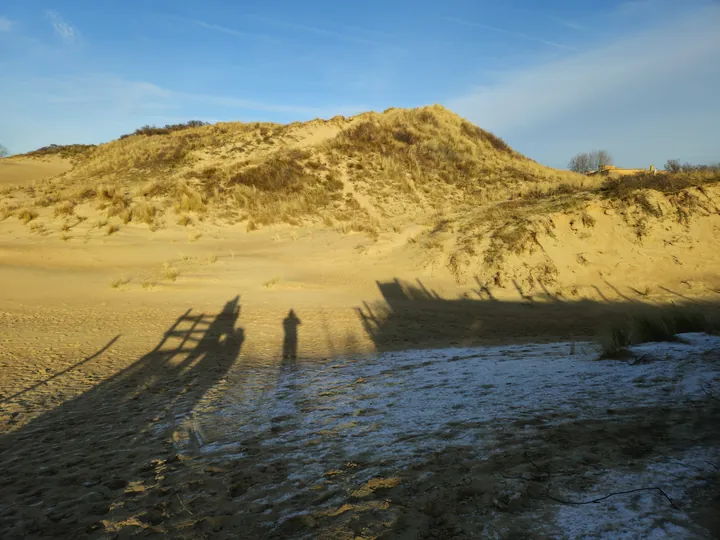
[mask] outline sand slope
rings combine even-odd
[[[59,175],[68,171],[73,167],[69,160],[58,157],[43,158],[17,157],[0,159],[0,188],[11,186],[23,186],[30,185],[36,182]]]

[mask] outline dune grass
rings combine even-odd
[[[589,176],[545,167],[511,149],[505,141],[438,105],[412,109],[390,109],[382,113],[365,113],[349,119],[337,118],[285,125],[266,123],[220,123],[209,125],[194,121],[161,127],[145,126],[115,141],[95,147],[48,147],[37,152],[77,156],[75,167],[55,183],[44,183],[17,191],[30,203],[20,202],[11,212],[25,222],[33,220],[36,207],[54,206],[57,218],[68,216],[86,204],[101,211],[99,226],[105,227],[110,219],[126,225],[147,223],[151,230],[175,224],[186,226],[209,222],[244,224],[248,232],[279,223],[331,228],[345,233],[360,232],[377,241],[382,233],[417,224],[427,226],[428,232],[415,238],[419,245],[446,256],[446,264],[457,276],[473,259],[498,267],[514,256],[534,251],[542,236],[554,236],[554,214],[572,214],[575,222],[590,230],[597,223],[590,210],[592,205],[617,209],[642,241],[657,220],[672,219],[687,225],[693,215],[714,211],[702,190],[720,179],[719,167],[680,167],[671,171],[609,179],[601,175]],[[432,232],[443,220],[451,224],[453,243]],[[549,279],[553,272],[541,271]]]
[[[623,356],[629,346],[651,342],[671,342],[678,341],[678,334],[694,332],[716,333],[720,327],[717,320],[710,317],[698,308],[671,306],[652,309],[645,313],[633,315],[624,320],[613,322],[600,334],[599,341],[602,351],[601,358],[615,358]]]

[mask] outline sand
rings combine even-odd
[[[559,494],[579,500],[612,490],[592,469],[624,486],[669,478],[650,472],[652,463],[630,461],[642,441],[654,449],[647,454],[671,473],[686,476],[705,459],[717,467],[716,456],[706,451],[717,443],[715,400],[698,389],[698,378],[716,377],[717,343],[709,341],[695,349],[654,351],[669,362],[688,359],[686,372],[663,363],[663,381],[652,375],[652,367],[637,369],[626,391],[642,387],[637,403],[607,407],[615,376],[630,377],[624,367],[595,366],[597,334],[611,323],[673,302],[716,315],[720,296],[720,191],[713,185],[693,193],[699,202],[686,220],[676,216],[684,206],[659,195],[650,202],[663,210],[661,218],[599,200],[553,212],[538,204],[538,230],[529,246],[504,252],[501,265],[485,260],[493,226],[515,217],[509,214],[488,225],[464,208],[454,211],[452,192],[444,205],[448,228],[414,211],[445,192],[423,194],[416,207],[342,175],[343,191],[371,218],[397,221],[366,234],[305,222],[301,225],[275,224],[252,231],[247,222],[223,223],[212,208],[182,227],[171,210],[152,225],[108,219],[99,196],[64,213],[58,194],[69,174],[33,190],[13,190],[11,186],[33,186],[71,166],[58,159],[0,159],[0,188],[5,188],[0,225],[0,463],[8,478],[0,489],[0,537],[5,538],[122,538],[136,535],[187,538],[472,538],[484,532],[467,526],[490,521],[484,533],[496,538],[597,535],[608,525],[595,514],[590,529],[582,527],[582,516],[548,501],[545,482],[566,459],[583,468],[581,474],[560,473]],[[664,521],[658,535],[702,535],[714,528],[712,498],[717,468],[703,466],[698,482],[686,481],[675,496],[683,500],[682,515],[659,509],[652,494],[603,510],[652,515]],[[282,136],[300,148],[321,145],[353,121],[339,119],[289,127]],[[500,419],[490,432],[500,442],[481,451],[460,439],[485,433],[490,411]],[[419,446],[409,428],[419,417],[432,428],[433,448]],[[509,372],[497,372],[480,358],[518,362]],[[581,392],[594,396],[595,405],[585,410],[572,386],[576,375]],[[440,421],[466,408],[473,414],[454,427]],[[466,375],[486,406],[473,408],[475,394],[462,393]],[[199,151],[187,162],[211,164],[219,155]],[[655,534],[645,519],[627,534]],[[271,152],[271,143],[255,140],[255,157]],[[99,186],[78,173],[73,189]],[[118,143],[113,159],[124,157],[122,145],[141,145],[134,139]],[[405,420],[408,440],[366,437],[370,433],[399,438]],[[311,451],[331,446],[328,462]],[[531,525],[536,520],[555,526],[543,533]],[[412,201],[422,190],[411,186],[403,196]],[[451,414],[429,405],[458,404]],[[682,468],[669,470],[667,456],[682,462]],[[565,394],[549,391],[562,378]],[[500,395],[490,389],[506,383],[513,383]],[[356,450],[380,449],[371,459]],[[569,367],[576,358],[583,366],[577,373]],[[572,410],[562,408],[569,391]],[[390,377],[378,383],[378,369]]]
[[[61,174],[68,171],[72,168],[71,162],[65,159],[56,157],[38,158],[30,158],[23,156],[0,159],[0,188],[11,186],[24,186],[31,185],[35,182]]]
[[[447,447],[432,464],[421,461],[367,479],[344,461],[338,474],[348,476],[349,498],[330,508],[321,504],[323,492],[300,498],[283,514],[262,514],[284,499],[281,492],[249,501],[241,496],[250,486],[273,485],[295,474],[291,449],[266,446],[261,435],[218,451],[209,462],[183,450],[195,438],[187,428],[197,404],[222,412],[222,399],[244,400],[243,369],[269,369],[258,383],[274,388],[277,369],[296,356],[298,365],[323,366],[334,359],[404,349],[590,339],[609,321],[653,303],[692,300],[713,309],[716,285],[708,271],[718,254],[709,245],[692,240],[682,253],[684,271],[675,273],[671,255],[658,257],[655,266],[632,272],[658,246],[637,246],[623,253],[632,264],[604,274],[604,281],[590,275],[524,296],[514,287],[483,288],[476,283],[462,285],[392,233],[375,242],[362,235],[277,225],[249,233],[241,227],[204,225],[188,229],[177,227],[152,232],[142,226],[129,226],[110,236],[84,223],[69,231],[65,241],[48,218],[44,235],[11,218],[0,224],[1,366],[2,463],[10,475],[2,494],[2,537],[112,537],[116,533],[171,534],[181,537],[236,537],[242,527],[253,537],[332,537],[381,536],[387,530],[426,531],[460,527],[470,519],[466,505],[452,512],[442,503],[415,498],[418,489],[455,494],[466,477],[487,478],[494,488],[477,492],[493,512],[505,504],[497,474],[514,476],[527,465],[487,464],[461,446]],[[566,259],[571,260],[573,232],[570,226],[546,250],[558,252],[564,241]],[[607,428],[621,445],[634,429],[630,418]],[[599,251],[622,245],[598,232]],[[422,471],[434,473],[453,485],[420,480]],[[310,401],[319,405],[328,399],[321,392]],[[219,420],[201,430],[223,429]],[[654,284],[647,296],[640,296],[646,283]],[[569,290],[579,287],[581,298],[573,298]],[[286,324],[291,308],[298,320]],[[351,495],[365,488],[370,495]],[[172,282],[168,269],[179,272]],[[343,444],[355,448],[351,436]],[[393,487],[400,476],[403,489]],[[493,526],[509,522],[498,517]],[[246,515],[239,523],[231,515]]]

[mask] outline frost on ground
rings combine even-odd
[[[517,345],[504,347],[415,351],[313,363],[286,362],[279,367],[238,368],[182,422],[174,440],[195,467],[211,467],[228,477],[230,498],[271,537],[314,537],[323,534],[339,537],[544,538],[711,538],[707,490],[717,478],[719,464],[718,401],[708,395],[720,388],[720,338],[686,333],[680,342],[636,346],[631,361],[599,360],[592,344]],[[641,489],[578,505],[610,494]]]

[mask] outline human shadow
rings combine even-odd
[[[528,302],[498,300],[489,289],[480,298],[444,299],[425,287],[395,280],[376,283],[384,300],[372,304],[367,302],[355,309],[365,331],[374,343],[377,350],[384,351],[412,348],[483,345],[528,342],[551,342],[567,340],[592,340],[609,326],[637,315],[661,314],[664,306],[626,299],[597,301],[588,299],[541,301],[532,302],[530,310]],[[688,303],[693,310],[700,310],[714,320],[720,310],[720,301],[708,301],[701,305]],[[675,307],[684,307],[679,302]]]
[[[165,333],[156,347],[131,365],[93,388],[0,438],[0,467],[4,473],[0,492],[0,535],[3,539],[56,537],[67,538],[112,535],[125,522],[141,527],[158,527],[179,501],[170,489],[162,487],[164,475],[161,469],[177,455],[173,442],[179,423],[192,412],[206,393],[224,377],[238,357],[245,337],[243,329],[235,327],[240,311],[237,295],[215,317],[185,311]]]
[[[283,329],[284,333],[282,354],[283,366],[297,361],[298,343],[298,326],[302,324],[301,320],[298,318],[293,309],[291,309],[283,320]]]

